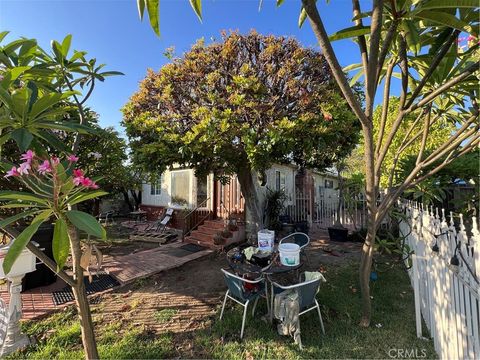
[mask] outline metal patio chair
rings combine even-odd
[[[322,317],[320,307],[316,299],[316,295],[319,289],[320,285],[323,280],[321,278],[312,280],[308,281],[304,281],[297,284],[286,286],[281,285],[271,280],[272,287],[271,296],[271,301],[270,308],[273,309],[275,295],[281,292],[288,290],[293,290],[297,291],[299,298],[299,317],[304,314],[312,310],[316,309],[319,317],[322,333],[325,334],[325,331]]]
[[[255,280],[250,280],[242,278],[223,269],[221,269],[224,275],[225,281],[228,288],[224,298],[220,316],[220,320],[222,319],[227,299],[230,299],[243,306],[244,309],[243,314],[240,338],[243,338],[245,324],[248,305],[253,301],[252,316],[254,315],[258,299],[263,295],[267,301],[267,307],[269,310],[268,297],[266,293],[266,285],[265,278],[262,277]],[[253,292],[245,288],[248,283],[251,286],[258,285],[257,291]]]

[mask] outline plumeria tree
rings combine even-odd
[[[1,32],[0,40],[0,166],[5,172],[11,189],[16,188],[20,191],[9,190],[0,192],[0,200],[5,202],[0,209],[20,210],[16,215],[0,221],[0,229],[14,238],[4,263],[5,270],[7,274],[21,250],[26,247],[62,279],[73,288],[81,325],[83,343],[86,357],[90,359],[98,359],[91,315],[85,291],[83,268],[88,267],[89,250],[88,245],[83,252],[78,230],[100,238],[105,237],[105,232],[93,217],[76,209],[78,203],[106,194],[97,189],[97,183],[74,166],[78,160],[78,150],[82,134],[95,132],[88,124],[86,104],[93,92],[96,82],[104,81],[105,77],[121,73],[102,70],[103,64],[98,65],[95,58],[88,59],[85,51],[71,51],[71,35],[66,36],[61,42],[52,41],[50,51],[41,48],[34,39],[24,38],[5,43],[8,32]],[[54,222],[53,245],[54,259],[48,257],[29,241],[41,224],[46,222]],[[74,272],[72,277],[63,270],[63,264],[71,253]],[[22,218],[28,225],[23,232],[18,233],[13,225]],[[65,141],[65,133],[71,134],[72,142]],[[24,153],[19,164],[20,152]]]
[[[364,166],[368,215],[368,232],[362,251],[359,280],[362,296],[363,312],[360,324],[369,327],[371,316],[371,300],[369,283],[377,229],[389,211],[403,193],[437,173],[460,157],[476,149],[480,143],[478,98],[479,52],[478,47],[479,21],[477,0],[374,0],[362,9],[359,0],[352,0],[352,26],[341,30],[328,36],[316,0],[298,0],[301,9],[298,21],[300,27],[307,18],[335,80],[353,112],[361,123],[364,146]],[[411,146],[418,146],[415,164],[410,173],[393,189],[389,189],[381,204],[377,202],[380,191],[380,182],[385,170],[383,165],[390,148],[395,141],[400,141],[402,152]],[[358,47],[358,60],[345,68],[341,67],[331,42],[344,39],[353,40]],[[426,152],[431,126],[442,121],[449,122],[453,128],[446,140]],[[158,33],[158,0],[137,0],[139,12],[142,16],[146,7],[152,28]],[[395,120],[387,127],[390,98],[398,88],[399,102],[392,115]],[[362,81],[366,101],[360,101],[351,87],[350,81]],[[376,98],[382,109],[378,128],[374,128],[374,110]],[[190,4],[198,16],[202,16],[201,0],[191,0]],[[403,126],[412,116],[414,120],[405,133]],[[321,12],[328,16],[328,9],[321,3]],[[350,80],[346,74],[349,71],[358,71]],[[276,0],[277,6],[283,5],[284,0]],[[399,85],[394,78],[400,79]]]
[[[20,157],[24,161],[17,166],[13,166],[4,176],[18,182],[25,191],[0,191],[1,208],[17,208],[23,211],[0,222],[0,228],[4,228],[20,219],[28,220],[29,224],[22,232],[15,237],[3,262],[3,267],[6,274],[11,270],[12,265],[41,225],[46,222],[53,222],[54,226],[52,247],[55,264],[54,271],[61,273],[62,277],[72,288],[78,309],[82,332],[82,339],[88,358],[98,358],[94,337],[94,330],[85,289],[84,276],[84,270],[88,267],[90,259],[82,257],[81,243],[78,234],[79,229],[89,235],[101,238],[106,238],[106,232],[92,215],[73,209],[75,205],[87,200],[107,194],[99,189],[95,181],[86,176],[82,170],[75,167],[79,157],[71,155],[62,160],[56,157],[37,156],[31,149]],[[72,257],[73,277],[66,275],[62,270],[70,252]]]

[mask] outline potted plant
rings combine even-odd
[[[213,238],[213,241],[215,245],[224,245],[226,243],[226,239],[222,236],[222,232],[219,232],[215,234]]]

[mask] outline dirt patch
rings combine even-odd
[[[112,292],[102,295],[99,304],[95,306],[95,320],[104,323],[116,323],[141,325],[154,332],[161,333],[167,332],[176,334],[184,340],[179,342],[179,346],[186,346],[189,334],[196,329],[208,327],[219,306],[226,289],[220,268],[228,268],[225,253],[216,253],[206,257],[192,261],[179,268],[162,272],[147,279],[138,280],[134,283]],[[322,271],[322,265],[329,264],[339,264],[358,259],[361,244],[343,243],[330,243],[325,232],[317,232],[312,234],[312,241],[307,251],[308,261],[302,266],[302,271]],[[125,245],[113,245],[107,249],[109,254],[121,254],[139,251],[139,243]],[[144,244],[147,249],[152,244]]]

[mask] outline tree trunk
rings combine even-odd
[[[368,215],[367,236],[362,248],[362,254],[359,272],[359,277],[362,300],[362,314],[360,326],[367,327],[370,325],[371,315],[371,306],[370,289],[369,285],[374,246],[376,233],[377,199],[377,189],[375,181],[376,176],[375,171],[374,149],[373,132],[373,125],[371,122],[367,125],[363,125],[362,130],[364,135],[365,149],[364,159],[365,161],[366,187],[366,199]]]
[[[359,271],[359,277],[361,294],[362,302],[362,316],[360,322],[360,326],[364,327],[368,327],[370,325],[371,315],[371,309],[370,286],[369,288],[374,245],[374,241],[376,234],[376,229],[369,224],[368,226],[366,239],[362,247],[362,253]]]
[[[123,193],[124,200],[128,207],[130,211],[134,211],[134,208],[131,202],[129,197],[128,190],[124,190],[126,189],[122,190],[122,195]]]
[[[140,206],[141,202],[141,191],[137,192],[136,190],[132,190],[131,188],[130,193],[131,193],[137,207],[138,208]]]
[[[256,232],[264,227],[260,201],[255,183],[254,182],[252,171],[249,165],[245,164],[244,166],[239,168],[237,172],[237,177],[240,184],[241,191],[245,201],[246,210],[248,210],[250,217],[249,232],[256,234]]]
[[[74,295],[76,304],[81,327],[82,341],[85,353],[86,360],[99,359],[99,357],[96,343],[92,318],[85,287],[83,270],[81,266],[81,259],[82,253],[77,231],[73,226],[69,225],[68,230],[72,252],[72,259],[75,284],[72,288]]]

